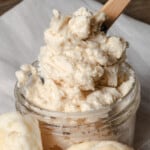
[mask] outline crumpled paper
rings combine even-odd
[[[0,113],[15,110],[14,86],[16,81],[15,76],[15,71],[18,70],[20,65],[26,63],[30,63],[37,59],[37,57],[40,48],[43,44],[43,31],[48,28],[53,8],[55,8],[67,14],[72,12],[83,5],[93,11],[100,9],[101,4],[93,0],[53,0],[25,0],[17,6],[6,13],[0,18]],[[127,51],[128,56],[128,60],[135,70],[141,82],[142,96],[141,100],[141,104],[138,112],[137,119],[135,134],[135,146],[136,150],[150,150],[150,85],[150,25],[143,23],[126,16],[122,15],[115,23],[109,32],[111,34],[121,36],[126,39],[130,43],[130,47]]]

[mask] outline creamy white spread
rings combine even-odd
[[[14,113],[9,113],[1,115],[0,116],[0,150],[43,150],[42,145],[40,132],[38,124],[38,121],[32,117],[28,115],[25,115],[24,117],[19,114],[20,113],[12,112]]]
[[[130,69],[126,67],[125,60],[125,53],[127,46],[127,42],[120,37],[108,36],[103,32],[100,31],[101,26],[106,19],[105,13],[93,13],[83,7],[74,12],[72,16],[62,16],[59,11],[53,9],[53,16],[50,23],[50,28],[45,31],[45,46],[42,47],[38,58],[38,67],[31,65],[25,65],[21,66],[21,70],[16,72],[18,82],[17,86],[22,90],[25,97],[34,104],[39,107],[53,111],[68,112],[81,112],[95,110],[99,109],[108,105],[111,105],[126,95],[130,90],[135,81],[134,76],[134,72]]]
[[[133,149],[125,145],[118,142],[112,141],[100,141],[102,142],[98,141],[89,141],[91,142],[86,142],[78,144],[76,144],[67,149],[68,150],[133,150]]]

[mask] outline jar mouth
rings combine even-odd
[[[21,92],[20,88],[17,87],[17,81],[16,83],[14,91],[15,96],[16,100],[20,103],[28,110],[35,113],[35,114],[40,115],[46,117],[54,116],[55,117],[67,117],[76,118],[81,117],[79,118],[96,115],[102,118],[106,118],[108,115],[108,113],[119,108],[120,106],[120,111],[127,109],[132,103],[133,100],[137,93],[135,92],[140,90],[140,84],[138,79],[134,73],[135,82],[133,83],[131,88],[127,94],[119,99],[114,103],[110,105],[106,106],[104,106],[101,108],[96,110],[81,112],[65,112],[53,111],[43,108],[41,108],[30,101],[24,97],[24,96]],[[127,67],[133,70],[133,68],[127,63],[125,63]],[[115,116],[116,115],[115,113],[111,116]],[[34,62],[35,64],[36,66],[36,62]],[[137,107],[138,109],[138,106]]]

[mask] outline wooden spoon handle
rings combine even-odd
[[[109,27],[110,28],[111,26],[120,15],[131,1],[132,0],[109,0],[101,9],[100,11],[105,13],[108,17],[108,18],[105,23],[105,26],[107,27],[107,31]]]

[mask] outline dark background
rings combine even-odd
[[[10,9],[23,0],[0,0],[0,15],[2,15],[2,14]]]

